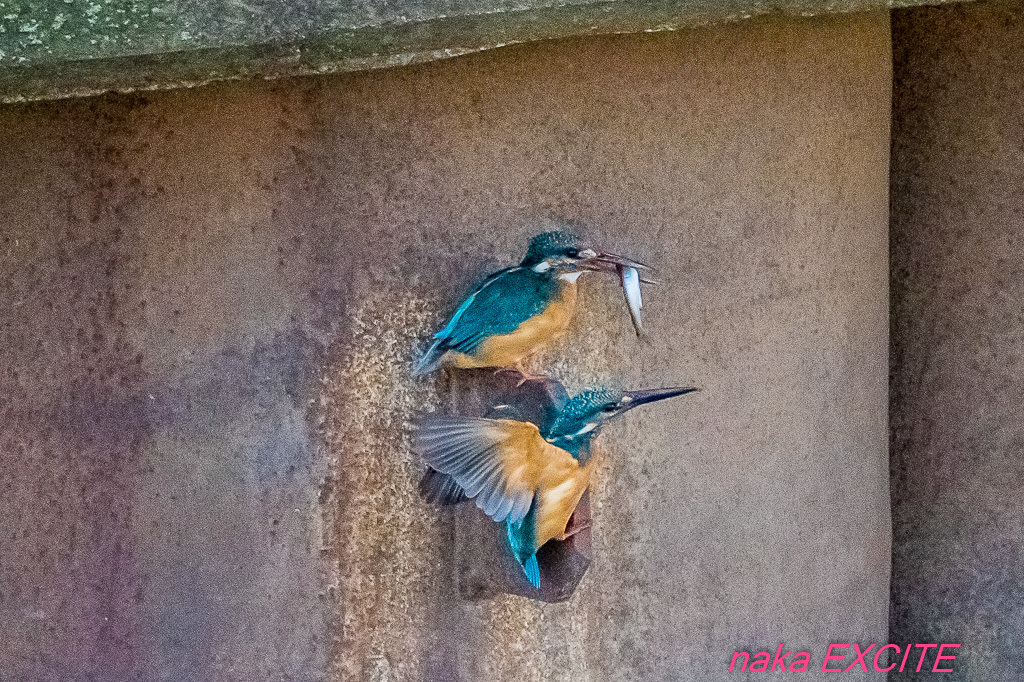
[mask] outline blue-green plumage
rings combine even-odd
[[[537,588],[539,581],[536,553],[548,538],[558,538],[573,507],[567,508],[556,530],[537,519],[559,519],[550,514],[552,501],[558,505],[558,495],[541,499],[542,489],[530,487],[516,492],[509,484],[511,472],[502,470],[496,453],[501,453],[497,431],[504,433],[497,425],[509,421],[523,423],[514,405],[502,405],[488,418],[443,418],[437,421],[426,421],[418,427],[413,447],[423,455],[430,467],[421,484],[427,498],[450,503],[463,499],[461,486],[465,486],[480,508],[497,521],[506,521],[506,535],[513,553],[530,582]],[[671,388],[625,392],[616,390],[586,390],[567,400],[560,395],[552,401],[559,406],[555,416],[536,426],[537,440],[548,447],[546,457],[572,456],[580,467],[550,468],[553,462],[534,460],[533,465],[549,471],[565,471],[567,475],[574,475],[589,466],[590,444],[606,421],[640,405],[692,392],[696,388]],[[548,491],[567,482],[559,472],[554,480],[542,476]]]
[[[418,375],[433,371],[447,350],[472,355],[484,340],[491,336],[504,335],[514,332],[527,320],[543,312],[555,300],[566,283],[544,273],[537,273],[528,267],[516,266],[492,274],[459,308],[445,327],[434,336],[434,342],[414,371]]]
[[[539,566],[536,558],[535,535],[537,504],[537,496],[535,496],[529,510],[524,518],[520,521],[507,521],[506,526],[506,535],[513,554],[522,567],[530,584],[539,590],[540,584]]]
[[[570,453],[577,460],[584,463],[589,456],[589,446],[591,441],[598,433],[603,423],[604,414],[615,410],[624,395],[621,391],[606,389],[595,389],[581,392],[569,400],[544,436],[551,443]]]
[[[692,392],[695,388],[683,388],[627,393],[612,389],[595,389],[583,391],[568,400],[548,429],[542,430],[541,435],[551,444],[569,453],[582,465],[589,460],[591,443],[607,419],[620,414],[640,404]],[[535,538],[536,495],[529,512],[521,521],[506,520],[506,534],[513,553],[531,584],[539,590],[539,569],[536,554],[540,547]]]
[[[531,240],[526,254],[520,266],[530,268],[553,256],[564,255],[575,258],[584,247],[581,238],[576,233],[565,231],[549,231],[537,235]]]
[[[491,274],[459,307],[442,330],[436,334],[430,347],[415,367],[414,374],[421,375],[436,370],[450,354],[454,365],[464,367],[507,366],[517,362],[536,348],[564,332],[575,307],[576,278],[586,271],[618,272],[621,267],[646,267],[634,261],[587,247],[577,235],[562,231],[541,233],[533,238],[521,264]]]

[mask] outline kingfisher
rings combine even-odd
[[[577,279],[586,272],[634,273],[649,266],[628,258],[599,250],[587,244],[575,233],[558,230],[541,233],[533,238],[521,263],[492,274],[461,304],[444,328],[433,337],[433,343],[413,369],[416,376],[430,373],[445,364],[459,368],[507,367],[516,365],[532,352],[562,335],[567,328],[574,312],[577,298]],[[653,281],[637,275],[641,283]]]
[[[596,460],[590,456],[590,444],[606,422],[638,406],[697,391],[693,386],[631,391],[608,389],[586,390],[569,399],[545,429],[532,422],[517,419],[513,408],[499,406],[490,417],[462,417],[432,416],[420,421],[414,432],[413,449],[422,456],[430,468],[427,477],[438,492],[436,499],[453,502],[466,497],[475,499],[476,505],[495,521],[506,523],[506,537],[513,553],[531,585],[539,590],[540,574],[536,553],[549,539],[564,540],[585,526],[567,529],[571,517],[590,482]]]

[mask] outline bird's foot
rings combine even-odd
[[[507,373],[513,373],[521,377],[515,387],[515,388],[519,388],[528,381],[541,381],[549,379],[545,375],[531,373],[518,366],[509,366],[496,369],[494,374]]]

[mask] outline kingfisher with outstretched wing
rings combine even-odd
[[[464,417],[430,416],[420,422],[414,432],[413,449],[423,457],[430,468],[425,479],[439,501],[456,501],[464,497],[473,498],[478,506],[495,521],[507,523],[507,538],[512,551],[531,584],[539,589],[540,579],[537,551],[551,539],[564,539],[581,528],[567,529],[567,525],[591,479],[595,461],[590,455],[590,444],[605,422],[637,406],[689,393],[699,389],[687,387],[636,391],[596,390],[585,391],[568,400],[544,432],[534,423],[499,414],[488,417]]]

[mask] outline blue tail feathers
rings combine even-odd
[[[539,567],[536,554],[531,554],[523,565],[526,576],[531,585],[538,589],[540,588],[540,582]]]
[[[539,590],[540,582],[539,567],[536,554],[537,549],[534,542],[535,532],[537,498],[536,494],[531,502],[531,506],[525,517],[519,522],[507,521],[506,526],[506,534],[514,556],[523,569],[529,582],[535,588]]]

